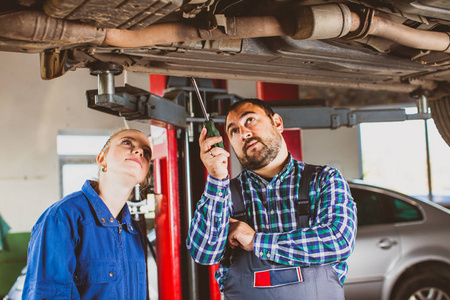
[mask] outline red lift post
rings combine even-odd
[[[178,174],[174,171],[178,169],[177,160],[177,142],[175,134],[175,129],[166,129],[166,145],[158,145],[160,151],[155,151],[154,170],[155,194],[163,194],[156,204],[155,228],[157,239],[156,245],[158,278],[158,292],[160,300],[181,300],[182,296],[180,272],[180,246],[181,242],[179,204],[179,195]],[[150,75],[150,92],[163,97],[163,92],[166,87],[167,76],[159,75]],[[161,157],[156,156],[163,154]]]

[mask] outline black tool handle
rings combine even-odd
[[[204,122],[204,125],[207,129],[207,133],[209,137],[220,136],[220,134],[216,127],[215,128],[214,122],[211,118],[210,120]],[[220,147],[223,149],[224,149],[224,145],[222,141],[213,145],[219,147]]]

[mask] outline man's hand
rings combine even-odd
[[[255,232],[247,223],[236,220],[237,219],[229,218],[229,230],[227,239],[230,246],[233,249],[238,246],[247,251],[253,251],[253,247]]]
[[[214,177],[218,179],[225,179],[228,175],[228,157],[231,155],[227,151],[219,147],[213,147],[213,145],[223,140],[220,136],[206,138],[207,130],[205,127],[201,131],[199,139],[200,153],[200,157],[209,174]]]

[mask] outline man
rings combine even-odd
[[[232,218],[236,212],[235,196],[231,201],[230,182],[227,169],[229,153],[223,149],[212,145],[221,141],[221,137],[206,137],[206,128],[202,130],[199,141],[201,158],[208,172],[207,183],[191,224],[187,240],[187,248],[196,262],[209,265],[221,262],[216,276],[220,290],[224,292],[225,299],[300,299],[315,300],[344,299],[343,285],[347,272],[346,260],[352,252],[356,233],[356,208],[345,180],[336,169],[327,166],[316,169],[308,186],[310,213],[305,224],[300,224],[297,201],[301,192],[299,187],[305,164],[292,158],[282,137],[283,121],[265,102],[257,99],[246,99],[236,103],[231,107],[226,120],[226,133],[243,169],[237,178],[245,207],[247,223]]]

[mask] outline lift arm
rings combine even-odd
[[[186,107],[177,103],[182,101],[171,101],[141,89],[128,85],[116,88],[104,88],[112,85],[104,80],[99,80],[99,89],[86,91],[89,107],[98,110],[130,119],[150,119],[170,124],[176,127],[187,128],[188,123],[199,123],[204,122],[204,118],[198,117],[191,117]],[[421,119],[425,120],[432,117],[429,113],[422,111],[416,114],[406,114],[406,110],[401,108],[387,109],[352,110],[347,108],[335,108],[323,106],[302,106],[306,103],[314,103],[314,100],[302,101],[278,100],[280,101],[270,101],[275,112],[282,116],[285,128],[302,128],[306,129],[319,128],[325,128],[336,129],[343,126],[352,127],[362,123],[373,122],[388,122]],[[223,123],[225,119],[223,107],[230,105],[242,98],[236,95],[224,94],[215,94],[213,101],[221,102],[221,112],[210,112],[213,116],[212,120],[217,123]],[[194,92],[191,87],[178,87],[170,93],[176,92],[177,96]],[[214,94],[217,90],[205,89],[201,92]],[[100,78],[103,74],[98,74]]]

